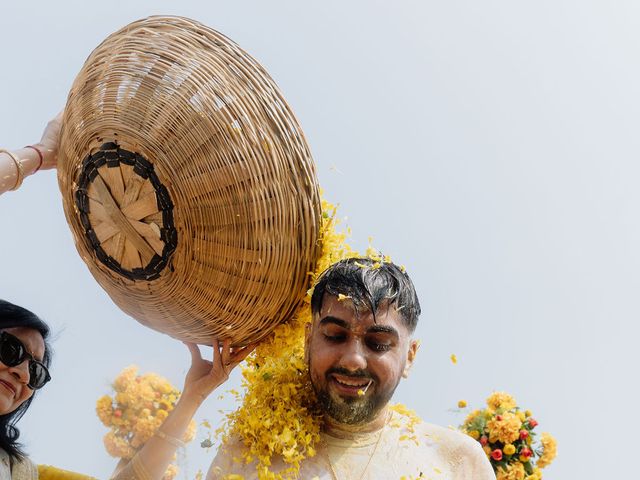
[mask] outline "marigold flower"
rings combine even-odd
[[[112,429],[104,436],[105,448],[111,456],[129,459],[153,436],[175,405],[180,394],[167,380],[156,374],[150,373],[141,376],[137,374],[137,366],[129,366],[122,371],[113,382],[114,396],[105,395],[96,402],[96,412],[103,423]],[[171,480],[178,474],[176,465],[170,465],[164,475],[163,480]],[[195,433],[195,421],[191,423],[184,437],[185,442],[192,439]]]
[[[550,464],[554,460],[557,455],[557,443],[554,437],[548,433],[541,433],[542,454],[537,462],[537,467],[544,468]]]
[[[488,421],[487,426],[489,433],[489,440],[492,442],[499,441],[503,443],[512,443],[518,439],[522,423],[518,417],[514,414],[506,411],[504,414]]]
[[[467,406],[467,402],[464,400],[459,400],[458,403],[458,408],[466,408]]]
[[[520,463],[513,463],[515,464],[510,464],[505,467],[501,466],[496,470],[496,480],[525,480],[526,472],[523,465]]]
[[[109,431],[103,439],[104,444],[107,451],[111,456],[123,458],[132,458],[136,451],[129,445],[129,442],[122,438],[117,436],[114,431]]]
[[[507,455],[513,455],[516,451],[516,449],[514,445],[512,444],[506,444],[503,449],[503,452]]]
[[[495,411],[499,409],[506,410],[510,410],[516,407],[516,402],[514,398],[507,393],[503,392],[494,392],[487,398],[486,402],[489,408]]]
[[[96,412],[100,420],[105,426],[110,427],[112,423],[113,408],[112,404],[112,400],[110,396],[104,395],[98,399],[96,406]]]

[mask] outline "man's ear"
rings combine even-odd
[[[407,354],[407,358],[404,369],[402,374],[403,378],[407,378],[416,356],[418,350],[420,346],[420,342],[417,340],[411,340]]]

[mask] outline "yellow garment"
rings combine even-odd
[[[386,480],[415,479],[460,480],[495,480],[494,472],[479,443],[462,433],[423,422],[414,426],[415,432],[410,432],[403,426],[391,426],[403,420],[394,412],[394,420],[380,431],[359,435],[353,439],[339,439],[323,433],[317,456],[304,460],[298,479],[310,480],[316,478],[320,480]],[[230,474],[240,475],[246,480],[258,479],[254,464],[235,463],[233,458],[240,458],[243,446],[239,441],[222,445],[208,473],[207,480],[223,479]],[[271,470],[277,472],[285,469],[287,465],[280,459],[274,459]],[[404,437],[415,437],[415,441]]]
[[[38,465],[38,475],[39,480],[98,480],[93,477],[88,476],[81,474],[57,468],[52,466],[46,465]]]

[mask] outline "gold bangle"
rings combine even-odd
[[[185,446],[185,442],[175,437],[168,435],[162,431],[158,429],[155,433],[156,436],[164,440],[178,448],[186,447]]]
[[[151,476],[147,471],[137,453],[132,458],[130,463],[135,477],[138,480],[152,480]]]
[[[24,178],[24,172],[23,165],[15,154],[8,150],[4,149],[0,149],[0,153],[6,153],[13,161],[16,167],[17,173],[17,177],[15,185],[9,190],[13,191],[17,190],[23,182]]]

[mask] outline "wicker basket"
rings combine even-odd
[[[292,314],[304,296],[318,253],[320,203],[314,164],[302,130],[273,80],[253,58],[223,35],[195,21],[177,17],[151,17],[133,23],[108,37],[88,58],[71,89],[64,115],[58,172],[65,213],[72,230],[78,251],[96,279],[121,309],[145,325],[182,340],[210,343],[212,337],[231,338],[235,346],[259,339]]]

